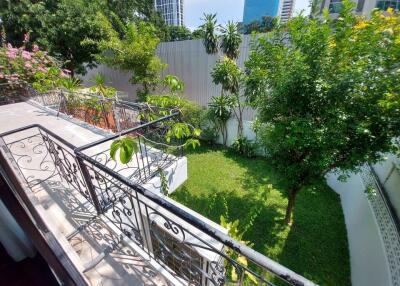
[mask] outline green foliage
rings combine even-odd
[[[190,30],[187,27],[183,26],[167,26],[167,32],[168,34],[165,40],[166,41],[179,41],[188,40],[192,39],[192,34]]]
[[[211,120],[216,125],[217,129],[221,134],[223,139],[223,144],[226,145],[227,137],[227,125],[226,127],[227,122],[231,117],[232,111],[231,113],[232,107],[232,101],[230,97],[223,95],[218,96],[213,96],[209,105],[209,109],[208,113]]]
[[[212,79],[213,79],[213,83],[217,84],[221,84],[223,91],[227,91],[233,94],[237,94],[239,91],[240,83],[243,77],[243,75],[241,71],[234,60],[233,60],[228,57],[224,57],[223,59],[219,60],[213,69],[211,73]]]
[[[96,57],[99,61],[111,67],[117,68],[123,71],[131,72],[132,76],[130,80],[132,84],[142,84],[144,89],[145,94],[149,94],[150,89],[154,88],[159,81],[159,73],[165,66],[155,54],[156,48],[159,42],[157,35],[157,31],[154,26],[143,21],[139,21],[127,24],[122,38],[113,28],[109,20],[102,14],[98,12],[97,20],[108,35],[99,41],[86,40],[84,44],[95,45],[103,52]]]
[[[265,33],[269,32],[278,27],[278,17],[265,16],[263,17],[262,17],[261,21],[254,21],[248,24],[242,26],[240,29],[244,34],[261,33]]]
[[[258,39],[246,65],[250,80],[248,93],[254,95],[253,100],[258,112],[259,120],[263,123],[262,132],[259,137],[266,149],[268,159],[278,172],[286,177],[289,191],[288,220],[297,193],[302,188],[324,179],[325,174],[333,169],[338,168],[345,172],[356,170],[363,162],[376,162],[381,159],[383,153],[398,149],[393,140],[400,135],[400,115],[398,107],[400,86],[398,63],[400,59],[399,45],[400,33],[400,16],[390,11],[384,13],[375,11],[369,20],[353,15],[354,5],[348,1],[343,1],[343,7],[337,20],[323,19],[315,19],[299,16],[292,19],[287,25],[287,29],[275,31],[270,35]],[[285,44],[285,39],[290,39],[290,44]]]
[[[94,9],[96,9],[95,5],[82,0],[43,1],[28,1],[24,0],[11,4],[11,10],[5,9],[0,12],[6,28],[7,36],[12,44],[20,44],[23,39],[21,38],[23,34],[29,32],[31,35],[31,41],[37,43],[51,54],[62,60],[64,66],[71,71],[73,76],[75,71],[84,72],[83,63],[90,65],[96,60],[93,55],[99,51],[93,46],[82,46],[80,42],[86,38],[98,39],[103,36],[100,25],[96,25]]]
[[[179,92],[183,92],[184,88],[184,82],[177,77],[178,76],[170,75],[166,75],[162,82],[165,86],[169,88],[172,94],[173,93],[175,95]]]
[[[181,113],[181,120],[187,123],[196,128],[201,129],[203,128],[206,120],[205,109],[201,107],[196,103],[188,100],[184,98],[174,95],[162,94],[164,95],[148,95],[146,101],[149,105],[161,108],[163,108],[156,112],[160,115],[153,114],[153,119],[159,116],[163,116],[168,115],[171,109],[175,109]]]
[[[61,86],[67,90],[69,91],[73,91],[79,88],[81,83],[80,79],[71,77],[66,77],[68,78],[63,78],[61,82]]]
[[[245,137],[243,136],[239,136],[233,143],[231,147],[234,150],[240,154],[250,158],[254,157],[256,154],[256,144]]]
[[[218,51],[218,36],[216,33],[217,28],[219,27],[217,24],[216,18],[216,14],[204,14],[203,18],[201,19],[205,22],[199,27],[202,29],[204,38],[203,37],[203,42],[207,54],[216,54]]]
[[[89,39],[93,41],[100,41],[106,36],[97,18],[97,13],[103,13],[113,25],[114,29],[123,34],[123,27],[126,23],[146,21],[153,24],[156,28],[156,35],[165,37],[165,22],[155,10],[153,1],[143,0],[121,0],[117,1],[95,0],[55,0],[37,1],[21,0],[19,1],[1,1],[0,6],[0,17],[4,24],[7,35],[8,41],[14,45],[22,45],[23,35],[29,31],[32,43],[38,43],[52,55],[57,57],[64,63],[64,67],[74,72],[85,73],[84,65],[90,67],[94,65],[96,60],[95,54],[100,52],[96,44],[88,44],[82,45],[82,41]]]
[[[234,22],[230,21],[229,20],[226,27],[222,27],[221,30],[221,42],[220,46],[222,50],[227,57],[231,59],[236,59],[239,55],[240,50],[240,45],[242,41],[241,35],[240,34],[238,30],[238,24]]]
[[[251,247],[253,246],[251,242],[243,240],[244,233],[239,231],[239,221],[238,219],[232,222],[227,221],[225,217],[221,215],[220,219],[220,223],[222,227],[226,228],[230,237],[241,243]],[[236,261],[243,266],[248,267],[248,262],[246,257],[237,253],[237,252],[232,249],[227,249],[226,251],[228,256],[232,259]],[[234,282],[238,281],[240,277],[240,273],[238,274],[235,267],[234,267],[229,263],[226,262],[225,265],[228,270],[228,276],[230,280]],[[246,271],[245,273],[246,279],[250,279],[253,283],[257,284],[257,278],[250,273]]]
[[[133,154],[137,153],[139,149],[139,145],[136,139],[135,139],[131,137],[127,136],[116,140],[111,144],[110,151],[110,157],[114,160],[116,160],[117,153],[119,150],[119,159],[121,163],[126,164],[130,162],[132,158]]]
[[[204,37],[204,31],[201,27],[197,29],[192,32],[192,38],[195,39],[203,39]]]
[[[180,122],[177,122],[173,124],[169,130],[168,129],[166,136],[168,144],[169,143],[172,137],[179,139],[182,139],[190,136],[191,135],[191,131],[188,125],[184,123]]]
[[[242,136],[243,130],[243,116],[242,116],[245,103],[243,101],[240,94],[240,87],[245,80],[244,75],[240,69],[237,65],[235,61],[227,57],[222,58],[224,59],[218,61],[213,70],[211,74],[214,84],[222,84],[222,95],[227,97],[227,101],[229,101],[231,110],[234,114],[238,122],[238,129],[237,136]]]
[[[98,93],[104,97],[109,98],[115,97],[116,93],[116,89],[112,87],[106,86],[106,78],[104,74],[100,73],[96,73],[91,79],[91,80],[94,85],[89,89],[93,92]]]
[[[160,174],[161,191],[165,196],[168,196],[169,194],[169,190],[168,181],[166,177],[166,175],[164,171],[160,166],[158,169],[159,176]]]

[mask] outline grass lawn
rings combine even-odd
[[[201,147],[188,153],[188,180],[171,197],[219,224],[221,215],[228,214],[230,220],[240,219],[240,227],[245,227],[253,219],[253,225],[246,231],[244,239],[254,243],[253,248],[286,266],[296,272],[321,285],[350,285],[350,270],[347,237],[342,210],[339,198],[328,186],[324,184],[309,190],[304,190],[298,194],[291,227],[284,225],[283,221],[287,200],[285,191],[280,185],[279,180],[264,158],[248,159],[238,155],[227,149],[220,147]]]

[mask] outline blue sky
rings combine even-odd
[[[217,13],[218,21],[220,24],[224,24],[230,20],[238,21],[242,21],[243,14],[244,0],[184,0],[184,18],[185,25],[191,29],[197,28],[201,23],[200,19],[204,13]],[[307,13],[309,10],[308,6],[309,0],[295,0],[295,14],[299,12],[304,9]]]

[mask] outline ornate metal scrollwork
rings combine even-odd
[[[40,134],[36,134],[7,144],[7,146],[17,165],[21,173],[24,177],[29,187],[32,187],[41,183],[56,175],[56,169],[53,162],[50,157],[48,149],[43,140]]]
[[[46,134],[42,133],[42,138],[47,147],[47,149],[54,163],[55,168],[58,172],[61,178],[65,180],[70,186],[76,190],[91,202],[91,199],[87,189],[86,185],[83,180],[75,156],[53,140]]]

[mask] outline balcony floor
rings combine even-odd
[[[108,222],[106,216],[101,216],[93,220],[96,214],[92,205],[77,191],[67,185],[57,174],[49,180],[43,182],[33,187],[31,197],[37,208],[41,210],[41,214],[46,224],[57,238],[68,255],[81,272],[85,265],[90,262],[109,247],[113,248],[112,253],[107,253],[101,262],[84,274],[90,285],[169,285],[167,281],[151,263],[136,251],[133,244],[120,241],[116,247],[115,242],[121,234],[107,226]],[[106,131],[91,126],[63,115],[58,118],[54,112],[24,102],[15,104],[0,106],[0,133],[32,124],[39,124],[47,128],[74,145],[78,146],[92,142],[110,134]],[[42,179],[48,175],[36,170],[21,168],[24,177],[35,176]],[[76,232],[77,227],[85,225],[80,232]],[[34,160],[35,158],[33,150],[29,149]]]
[[[67,116],[63,115],[57,117],[56,112],[42,108],[26,102],[22,102],[20,103],[12,104],[0,106],[0,133],[33,124],[39,124],[47,128],[56,134],[60,136],[75,146],[80,146],[102,138],[111,134],[106,131],[99,129],[80,121],[71,119]]]

